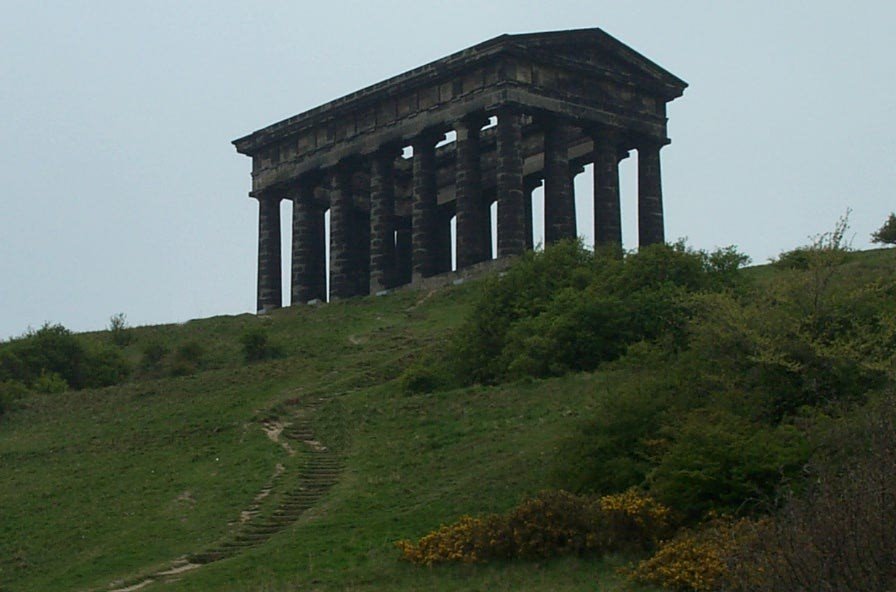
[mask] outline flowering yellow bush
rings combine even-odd
[[[634,491],[600,498],[576,495],[563,491],[550,491],[525,500],[506,514],[477,517],[464,516],[454,524],[442,526],[414,543],[406,540],[396,543],[404,559],[416,564],[427,565],[444,562],[472,563],[501,558],[541,558],[564,554],[600,553],[635,547],[644,548],[651,545],[668,525],[668,509],[653,500]]]
[[[622,493],[604,496],[599,499],[599,505],[604,523],[603,534],[605,538],[603,545],[606,549],[619,550],[638,548],[647,548],[671,533],[671,518],[669,508],[633,488]]]
[[[745,543],[752,532],[753,523],[745,519],[738,520],[718,519],[698,530],[682,530],[672,539],[662,544],[657,552],[650,558],[639,563],[629,574],[632,579],[641,583],[656,585],[678,592],[710,592],[728,587],[733,575],[729,563],[737,548]]]
[[[401,550],[403,558],[416,564],[427,565],[446,562],[475,563],[503,555],[502,551],[509,548],[509,538],[506,525],[499,515],[491,515],[481,518],[463,516],[453,525],[443,525],[438,529],[424,536],[416,544],[406,540],[400,541],[395,545]]]

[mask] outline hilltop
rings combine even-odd
[[[600,490],[594,479],[570,464],[582,461],[570,436],[587,433],[617,394],[643,390],[645,384],[667,378],[660,354],[633,337],[634,348],[592,368],[552,367],[529,374],[510,371],[481,380],[439,380],[460,331],[465,331],[493,281],[476,281],[457,286],[280,310],[265,316],[214,317],[176,325],[125,328],[75,336],[90,351],[115,351],[132,373],[126,381],[106,387],[28,394],[14,400],[0,420],[0,457],[5,477],[0,483],[0,591],[87,590],[567,590],[593,589],[597,579],[605,590],[640,590],[615,569],[634,559],[630,554],[420,567],[401,561],[395,542],[419,537],[464,515],[507,511],[526,497],[557,487]],[[845,253],[830,281],[833,293],[848,294],[873,284],[892,291],[893,250]],[[763,266],[736,271],[741,299],[813,278],[814,270]],[[811,406],[834,418],[834,408],[803,400],[799,410],[781,409],[782,417],[806,417]],[[893,316],[875,300],[861,301],[878,308],[866,313]],[[776,416],[768,426],[799,424]],[[860,409],[865,400],[838,403]],[[875,393],[886,391],[886,382],[872,387]]]

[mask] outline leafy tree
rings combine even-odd
[[[132,341],[132,333],[127,323],[126,316],[124,313],[118,313],[110,317],[109,329],[113,344],[120,346],[126,346]]]
[[[881,227],[881,228],[871,234],[872,242],[879,244],[892,245],[896,245],[896,214],[891,213],[888,218]]]

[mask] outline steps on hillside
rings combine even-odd
[[[187,573],[204,565],[226,559],[260,546],[279,533],[290,527],[309,509],[318,504],[338,480],[343,468],[343,462],[339,455],[325,446],[318,440],[311,423],[316,406],[298,408],[299,401],[290,401],[289,406],[278,409],[280,417],[272,416],[261,423],[267,434],[291,453],[301,450],[307,457],[305,464],[299,469],[291,472],[278,464],[270,481],[253,499],[251,504],[242,511],[238,520],[230,523],[231,533],[210,548],[179,558],[161,570],[130,580],[130,587],[118,591],[134,591],[155,581],[175,581]],[[270,428],[281,420],[282,430],[273,433]]]

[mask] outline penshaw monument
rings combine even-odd
[[[280,201],[292,201],[291,300],[293,304],[376,293],[452,270],[452,250],[458,271],[492,258],[492,228],[496,228],[497,258],[512,256],[532,248],[532,190],[544,184],[544,234],[546,244],[577,235],[573,178],[587,164],[593,164],[595,244],[622,243],[618,164],[633,150],[638,151],[637,244],[646,245],[664,241],[660,148],[668,144],[666,104],[681,95],[688,84],[598,28],[500,36],[294,116],[234,141],[237,151],[252,158],[252,197],[259,201],[257,310],[263,312],[282,306]],[[329,244],[329,294],[327,290],[326,240]],[[325,212],[329,212],[329,238],[325,230]],[[497,217],[491,220],[492,203],[497,202]]]

